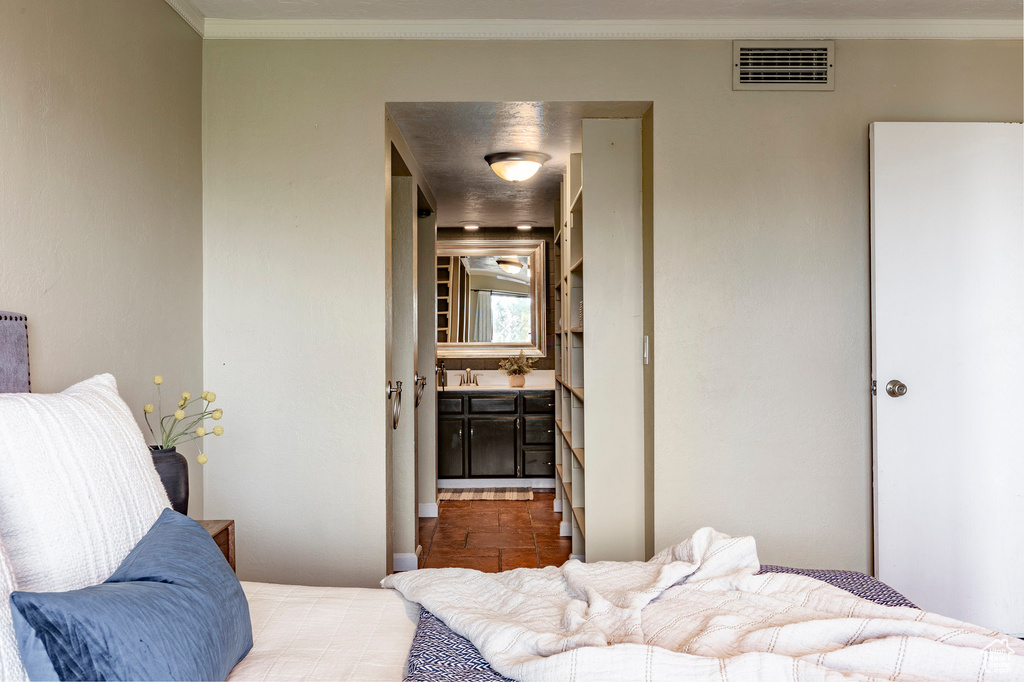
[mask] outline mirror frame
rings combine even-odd
[[[536,304],[532,312],[531,329],[532,343],[456,342],[437,342],[437,358],[502,358],[517,354],[522,350],[527,357],[547,357],[546,308],[547,299],[546,284],[546,241],[542,239],[491,240],[483,239],[438,239],[436,247],[436,257],[471,256],[528,256],[530,272],[530,297]]]

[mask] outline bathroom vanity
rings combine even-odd
[[[437,391],[438,417],[438,479],[504,478],[553,478],[555,471],[555,399],[553,390],[513,389],[492,387],[460,386]]]

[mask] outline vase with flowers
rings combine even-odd
[[[158,374],[152,379],[158,390],[158,401],[156,405],[146,404],[143,408],[146,425],[157,444],[149,445],[154,464],[174,510],[187,515],[189,495],[188,464],[184,456],[177,452],[176,447],[211,434],[219,437],[225,431],[219,424],[208,431],[204,425],[206,419],[218,421],[224,416],[221,408],[211,409],[211,405],[216,399],[214,392],[204,391],[195,399],[189,391],[183,392],[172,413],[164,414],[161,387],[165,380]],[[151,424],[150,416],[155,412],[158,419],[159,437]],[[207,454],[200,452],[197,457],[198,464],[204,465],[208,460]]]
[[[536,358],[527,358],[522,350],[518,356],[513,356],[499,361],[498,366],[509,378],[509,385],[513,388],[522,388],[525,384],[525,375],[533,371],[533,365],[536,361]]]

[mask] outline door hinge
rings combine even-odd
[[[876,380],[872,380],[870,389],[872,397],[877,395],[877,382]]]

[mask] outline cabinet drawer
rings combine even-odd
[[[532,445],[541,445],[554,443],[555,436],[554,431],[555,426],[553,418],[545,417],[532,417],[528,416],[524,418],[525,424],[524,443]]]
[[[469,397],[469,412],[472,414],[485,413],[517,413],[516,397],[514,394],[505,396],[473,396]]]
[[[553,450],[537,449],[528,449],[524,451],[524,475],[528,477],[547,477],[554,476],[555,470],[554,463],[555,455]]]
[[[463,414],[463,400],[462,396],[449,396],[439,392],[438,395],[438,414]]]
[[[524,413],[531,414],[542,414],[553,413],[555,404],[554,391],[541,394],[523,394],[524,408]]]

